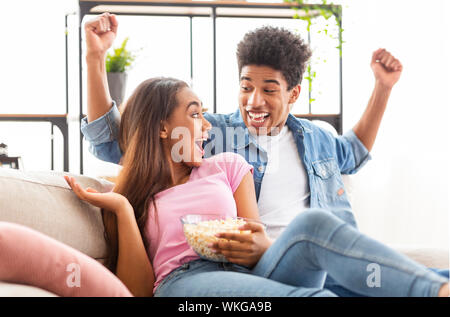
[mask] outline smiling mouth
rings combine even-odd
[[[270,114],[266,112],[255,112],[247,111],[247,113],[251,120],[256,123],[263,123],[266,119],[266,118],[270,116]]]
[[[195,140],[195,145],[197,150],[204,155],[204,150],[202,146],[203,142],[207,140],[206,138],[201,138],[203,139],[199,139]]]

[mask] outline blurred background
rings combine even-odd
[[[351,129],[363,113],[374,85],[374,79],[370,66],[372,51],[384,47],[403,62],[404,69],[401,79],[394,88],[372,154],[373,159],[357,174],[350,178],[352,203],[360,230],[383,242],[399,245],[418,245],[449,248],[449,131],[448,126],[450,95],[449,0],[344,0],[332,2],[343,7],[343,131]],[[68,59],[68,111],[69,169],[70,173],[80,173],[78,42],[78,0],[23,0],[4,3],[0,12],[1,45],[0,58],[3,62],[0,79],[0,114],[66,114],[66,51]],[[211,18],[195,18],[193,24],[193,81],[190,75],[189,19],[180,17],[120,16],[118,34],[114,47],[119,46],[128,36],[128,49],[136,53],[136,58],[128,74],[125,99],[143,79],[156,76],[174,76],[191,84],[210,112],[213,101]],[[238,76],[235,55],[236,45],[247,31],[266,24],[287,27],[307,39],[306,22],[298,19],[238,19],[222,18],[217,20],[217,113],[229,113],[237,109]],[[311,94],[313,112],[319,114],[339,112],[339,58],[336,23],[319,17],[311,26],[310,39],[314,54],[310,65],[317,76],[313,79]],[[54,147],[53,170],[63,171],[63,137],[56,127],[53,139],[48,122],[0,122],[0,143],[8,144],[8,156],[20,156],[25,170],[51,170],[51,139]],[[83,142],[83,174],[95,177],[118,175],[118,165],[97,160],[88,150],[88,142]],[[309,112],[308,81],[302,82],[302,95],[291,112],[299,114]],[[67,52],[66,39],[65,15],[67,15]],[[83,110],[86,114],[86,101]]]

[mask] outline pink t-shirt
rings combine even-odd
[[[152,203],[149,208],[148,219],[146,227],[146,237],[150,239],[148,253],[156,278],[154,289],[158,286],[161,281],[173,270],[185,263],[200,258],[188,244],[184,235],[180,217],[187,214],[215,214],[227,217],[237,217],[237,210],[233,195],[243,178],[249,171],[253,172],[253,168],[244,158],[237,154],[225,152],[209,158],[204,159],[200,167],[192,169],[190,177],[186,183],[172,187],[159,193],[155,197],[157,212],[156,217]]]

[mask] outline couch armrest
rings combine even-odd
[[[449,269],[449,250],[436,248],[425,247],[417,246],[418,247],[393,245],[392,248],[397,251],[407,256],[413,260],[427,267],[432,268],[445,269]]]
[[[0,297],[56,297],[58,296],[48,291],[33,286],[18,284],[2,282],[0,280]]]

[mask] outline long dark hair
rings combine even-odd
[[[144,230],[148,217],[148,210],[151,202],[157,210],[153,200],[156,194],[171,186],[171,173],[160,137],[161,122],[167,120],[177,105],[177,93],[183,88],[188,86],[185,82],[172,78],[159,77],[146,80],[139,85],[127,101],[121,117],[119,133],[119,146],[124,154],[122,160],[122,168],[118,176],[113,191],[126,197],[133,207],[138,226],[147,251],[148,243]],[[105,265],[115,274],[118,254],[118,233],[117,222],[115,214],[102,210],[103,220],[105,228],[105,236],[108,249],[107,259]]]

